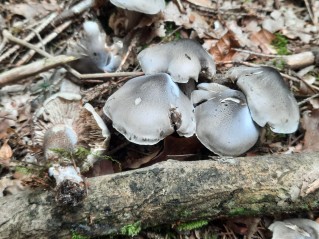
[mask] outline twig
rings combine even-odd
[[[83,0],[69,9],[68,9],[64,11],[54,20],[53,25],[55,25],[61,23],[63,20],[68,19],[77,15],[89,9],[94,5],[94,1],[92,0]]]
[[[44,59],[31,63],[30,64],[14,68],[1,74],[0,75],[0,87],[1,87],[7,84],[11,84],[16,82],[17,81],[45,71],[70,62],[75,60],[78,58],[71,56],[60,55],[58,56],[52,57]]]
[[[80,79],[89,79],[87,78],[94,79],[102,78],[117,77],[134,76],[140,76],[145,74],[142,72],[119,72],[109,73],[105,72],[107,73],[103,73],[87,74],[83,74],[77,73],[79,74],[75,76],[79,78]]]
[[[4,37],[10,41],[14,42],[18,44],[26,47],[33,50],[33,51],[37,52],[43,56],[48,57],[52,57],[52,55],[51,55],[45,51],[24,40],[22,40],[18,38],[13,36],[8,30],[3,30],[2,34],[3,34]]]
[[[266,54],[254,52],[252,51],[246,50],[235,48],[231,48],[231,49],[236,51],[250,54],[258,56],[273,58],[283,58],[283,56],[275,55]]]
[[[175,0],[176,4],[177,4],[179,9],[182,14],[186,12],[184,7],[181,1],[182,0]]]
[[[317,19],[314,18],[314,13],[312,7],[312,5],[311,7],[308,1],[309,0],[304,0],[306,7],[308,11],[308,13],[314,25],[315,24],[317,23]]]
[[[33,31],[23,39],[23,41],[28,42],[36,36],[36,33],[38,33],[42,31],[57,15],[57,13],[53,13],[48,16],[48,17],[44,19],[40,25]],[[7,51],[1,56],[0,57],[0,62],[1,62],[10,56],[18,50],[19,50],[20,46],[21,45],[15,45],[15,46],[11,48]]]
[[[319,93],[315,94],[299,102],[298,103],[299,106],[304,104],[311,100],[312,99],[319,97]]]
[[[68,27],[71,25],[72,21],[68,21],[55,28],[55,29],[52,33],[45,37],[42,42],[40,42],[35,45],[36,47],[40,47],[47,44],[47,43],[51,41],[56,37],[63,31]],[[29,50],[17,63],[16,65],[18,66],[22,65],[31,59],[32,57],[32,56],[37,52],[33,50]]]

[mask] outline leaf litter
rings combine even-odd
[[[300,130],[288,137],[277,137],[265,128],[265,140],[247,153],[247,155],[257,155],[267,152],[288,153],[319,150],[319,126],[318,99],[319,83],[319,70],[314,61],[311,68],[297,72],[286,68],[280,59],[274,56],[293,54],[311,50],[319,45],[318,1],[302,1],[298,3],[285,1],[226,1],[189,0],[185,1],[169,1],[161,14],[149,16],[132,15],[108,3],[101,3],[100,9],[87,7],[80,16],[65,27],[66,31],[58,31],[55,36],[42,40],[60,25],[47,25],[28,40],[53,54],[65,53],[67,48],[66,39],[78,38],[78,27],[84,19],[98,17],[107,33],[107,42],[110,47],[119,39],[121,43],[122,71],[132,72],[139,70],[136,58],[137,53],[150,44],[184,38],[198,39],[204,47],[215,59],[222,74],[225,67],[240,62],[250,64],[250,62],[277,67],[280,71],[291,76],[287,80],[298,100],[304,103],[299,107],[302,116]],[[45,73],[28,77],[15,85],[1,87],[0,93],[0,193],[4,195],[16,193],[24,189],[24,185],[41,186],[48,184],[38,179],[40,174],[48,178],[45,168],[32,175],[37,178],[21,176],[21,172],[32,171],[33,163],[38,163],[39,149],[32,146],[32,137],[31,121],[35,111],[44,101],[58,90],[62,79],[57,79],[52,71],[46,71]],[[189,147],[185,148],[185,138],[171,136],[153,147],[128,144],[117,132],[111,132],[114,136],[110,143],[109,152],[123,167],[119,168],[117,163],[103,160],[94,165],[90,176],[95,176],[142,167],[170,158],[186,161],[190,156],[198,156],[206,153],[197,142],[187,139]],[[34,23],[41,22],[50,14],[57,14],[65,5],[57,1],[38,2],[29,0],[16,2],[12,0],[1,6],[5,13],[0,13],[0,28],[6,27],[16,36],[22,39],[27,38]],[[240,235],[249,238],[271,238],[270,233],[265,227],[270,226],[269,219],[265,218],[245,218],[229,219],[228,222],[218,220],[205,226],[199,230],[191,230],[180,235],[184,238],[202,238],[213,233],[221,238],[240,238]],[[1,68],[0,73],[17,66],[20,60],[26,56],[25,48],[13,51],[15,45],[1,36],[0,49]],[[129,79],[123,77],[118,79],[112,78],[102,91],[106,94],[98,94],[89,101],[96,107],[101,109],[107,97]],[[79,82],[69,73],[61,76],[80,83],[83,91],[92,92],[103,87],[103,80],[87,78]],[[301,225],[291,225],[289,229],[309,235]],[[39,59],[39,54],[28,59],[24,64]],[[106,12],[106,8],[111,9],[111,16]],[[319,186],[312,184],[311,190]],[[61,20],[62,24],[70,18]],[[131,22],[126,20],[131,17]]]

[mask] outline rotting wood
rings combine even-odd
[[[123,226],[137,222],[141,222],[142,228],[167,223],[205,218],[210,219],[223,216],[264,215],[319,209],[319,192],[306,193],[308,188],[319,177],[319,153],[304,153],[302,154],[257,156],[253,157],[227,158],[189,162],[167,161],[146,168],[88,179],[89,187],[88,196],[82,205],[75,208],[61,208],[55,204],[53,192],[42,191],[24,192],[16,195],[0,198],[1,215],[0,220],[0,238],[68,238],[72,230],[83,235],[94,236],[118,233]]]

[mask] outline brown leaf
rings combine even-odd
[[[179,137],[172,135],[170,135],[164,139],[164,146],[162,152],[155,157],[150,162],[143,165],[144,166],[148,166],[154,164],[158,162],[164,161],[168,159],[183,160],[184,160],[198,154],[203,147],[203,146],[195,136],[188,138],[183,137]]]
[[[302,125],[306,132],[305,131],[304,142],[304,150],[307,151],[319,151],[319,109],[313,109],[315,110],[308,111],[304,113],[301,121]]]
[[[209,53],[213,55],[216,62],[231,61],[237,57],[238,54],[239,53],[231,48],[240,48],[241,46],[235,35],[232,31],[229,30],[216,44],[216,45],[209,50]]]
[[[271,42],[275,39],[275,35],[268,31],[264,29],[261,29],[260,31],[251,34],[250,39],[261,51],[262,53],[267,54],[275,54],[277,53],[275,49],[271,46]]]
[[[232,229],[234,233],[241,235],[247,235],[249,239],[250,238],[254,235],[257,230],[257,226],[259,223],[260,222],[260,218],[248,217],[237,217],[239,218],[234,218],[227,221],[227,226]]]
[[[4,164],[7,165],[10,161],[13,154],[11,147],[7,144],[8,140],[6,140],[0,149],[0,164]]]

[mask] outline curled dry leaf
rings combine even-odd
[[[13,154],[12,150],[9,144],[8,145],[8,140],[6,140],[0,149],[0,166],[1,164],[8,165],[10,161]]]
[[[216,62],[230,61],[237,60],[242,60],[237,57],[241,54],[231,48],[238,48],[242,47],[239,42],[235,35],[232,31],[228,31],[216,44],[216,45],[211,48],[210,47],[209,53],[213,55]]]
[[[262,53],[267,54],[275,54],[277,53],[275,49],[271,46],[271,42],[275,39],[275,35],[268,31],[264,29],[262,29],[258,32],[254,33],[251,34],[250,39],[253,43],[261,49]]]

